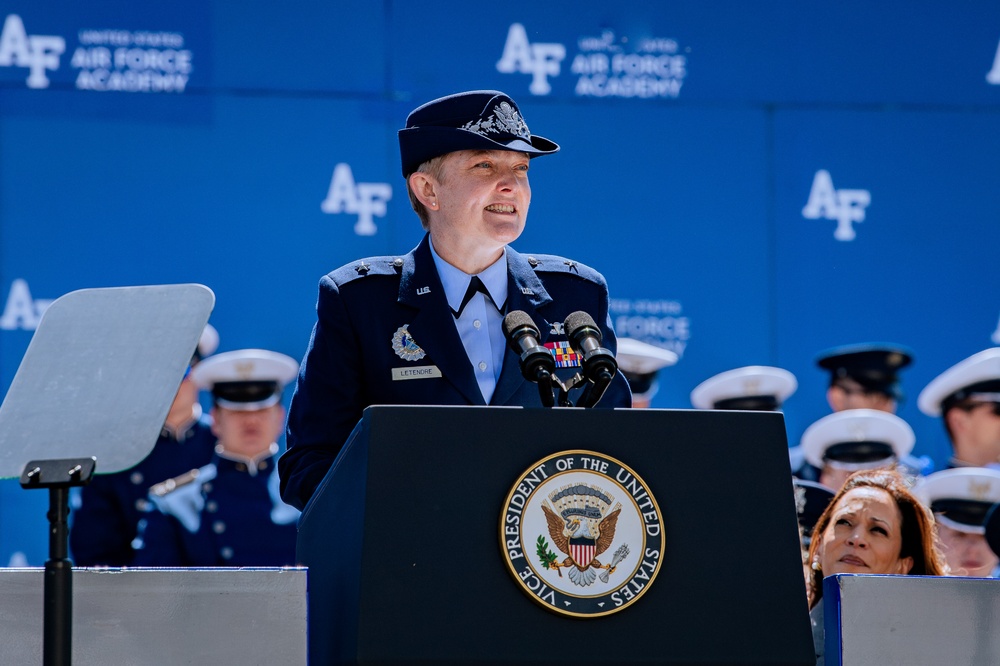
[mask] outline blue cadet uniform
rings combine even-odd
[[[294,377],[298,366],[292,358],[264,350],[241,350],[216,356],[199,366],[193,375],[200,386],[212,389],[219,440],[210,463],[154,486],[149,494],[155,510],[150,512],[142,525],[135,562],[139,566],[294,566],[298,511],[280,500],[276,456],[279,448],[273,440],[280,432],[284,416],[279,403],[283,386]],[[255,419],[247,429],[243,419]]]
[[[595,269],[555,255],[522,255],[508,246],[491,247],[489,239],[474,239],[503,257],[477,275],[454,275],[455,266],[440,266],[434,252],[440,249],[434,226],[449,215],[432,200],[426,208],[411,188],[414,205],[430,232],[408,255],[370,257],[341,267],[320,279],[317,318],[288,414],[287,450],[280,460],[283,499],[303,509],[368,406],[376,404],[436,405],[514,405],[542,407],[538,386],[522,378],[518,357],[503,341],[501,325],[503,314],[523,310],[541,332],[539,341],[555,355],[559,378],[566,380],[579,370],[580,358],[570,347],[563,323],[567,316],[578,311],[588,313],[601,328],[604,347],[615,353],[617,345],[609,317],[609,296],[605,280]],[[558,151],[556,143],[530,133],[514,101],[498,91],[473,91],[439,99],[413,110],[399,136],[403,176],[409,178],[427,161],[459,150],[514,151],[533,157]],[[597,407],[630,407],[631,397],[626,380],[618,372]],[[497,202],[514,222],[521,211],[507,201],[523,201],[524,191],[513,184],[507,191],[497,179]],[[466,316],[468,298],[484,316]],[[495,210],[483,213],[484,219],[497,220]],[[483,158],[493,170],[493,161]]]
[[[367,406],[377,404],[438,405],[487,405],[457,330],[425,237],[415,250],[401,257],[373,257],[344,266],[321,279],[317,322],[302,367],[289,412],[286,451],[280,461],[284,486],[281,495],[292,505],[303,507],[333,462]],[[522,310],[532,317],[541,335],[539,342],[557,353],[557,374],[565,380],[580,370],[580,361],[571,353],[561,353],[570,344],[561,322],[574,311],[590,312],[602,324],[603,346],[614,352],[617,346],[608,315],[609,299],[606,283],[601,275],[589,267],[552,255],[522,255],[507,247],[508,281],[507,311]],[[500,375],[489,404],[542,407],[537,385],[522,378],[516,353],[505,348]],[[602,407],[629,407],[632,401],[627,382],[619,372],[597,406]]]
[[[175,434],[164,429],[149,456],[133,468],[116,473],[96,476],[80,492],[80,505],[72,514],[73,519],[70,535],[70,545],[74,562],[77,566],[131,566],[134,559],[134,544],[139,524],[151,507],[148,497],[151,486],[197,467],[207,464],[213,456],[216,440],[207,417],[201,415],[198,420],[182,431]]]
[[[80,490],[79,505],[73,509],[69,543],[74,563],[79,566],[131,566],[134,559],[134,543],[140,522],[150,509],[148,494],[152,486],[187,471],[207,464],[213,456],[216,439],[207,416],[203,415],[193,388],[190,394],[191,421],[175,429],[166,424],[148,456],[133,468],[110,474],[98,474]],[[211,325],[206,325],[191,362],[192,367],[218,347],[218,334]],[[183,381],[191,382],[187,375]],[[177,400],[183,399],[180,391]]]

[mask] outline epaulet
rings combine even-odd
[[[404,261],[402,256],[396,256],[386,255],[356,260],[333,271],[327,275],[339,286],[363,278],[378,276],[397,276],[401,274]]]
[[[605,281],[603,276],[596,270],[582,263],[556,255],[540,254],[525,254],[525,259],[532,268],[537,272],[574,274],[591,281],[601,283]]]
[[[149,490],[150,494],[156,497],[164,497],[177,489],[187,485],[198,479],[201,474],[201,470],[196,468],[182,474],[178,476],[153,485]]]

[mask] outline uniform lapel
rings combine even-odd
[[[471,405],[484,405],[485,401],[459,335],[429,248],[429,238],[426,234],[418,247],[404,258],[398,298],[398,302],[418,310],[408,327],[413,340],[423,349],[440,370],[444,378],[454,386]]]
[[[540,333],[539,343],[543,345],[550,333],[551,325],[537,310],[553,300],[525,258],[507,246],[508,286],[507,312],[521,310],[531,316]],[[526,381],[521,374],[518,355],[509,348],[505,352],[502,370],[490,404],[495,405],[504,405],[513,397]]]

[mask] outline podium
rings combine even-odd
[[[308,566],[310,664],[501,664],[505,663],[594,664],[662,663],[667,664],[810,664],[814,661],[783,416],[779,413],[670,410],[605,410],[468,407],[373,406],[369,408],[300,518],[298,560]],[[628,466],[655,498],[663,538],[656,577],[645,585],[641,597],[620,611],[583,617],[559,613],[530,595],[515,576],[501,538],[505,508],[526,471],[564,451],[590,451]],[[532,532],[523,545],[523,555],[540,577],[561,578],[541,564]],[[627,493],[609,483],[601,484],[622,506],[631,503]],[[639,549],[619,565],[620,570],[637,566],[644,553]],[[624,583],[628,574],[616,570],[611,581]],[[557,535],[540,534],[552,550]],[[588,601],[589,588],[581,588],[581,604]],[[611,551],[598,557],[606,566]]]
[[[935,666],[939,664],[1000,664],[1000,637],[995,629],[1000,615],[1000,580],[994,579],[940,576],[909,576],[841,574],[824,578],[825,663],[831,666],[865,663],[893,666]]]

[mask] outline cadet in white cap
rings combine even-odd
[[[203,414],[198,398],[199,389],[191,377],[191,369],[217,349],[220,335],[209,323],[204,329],[190,362],[190,366],[179,386],[160,434],[151,452],[136,466],[116,473],[95,476],[91,482],[80,490],[80,505],[74,509],[70,538],[70,545],[75,563],[80,566],[129,566],[133,564],[134,554],[133,542],[137,535],[140,522],[150,509],[148,494],[150,487],[193,468],[207,464],[213,456],[216,439],[207,416]]]
[[[916,437],[910,426],[899,417],[879,410],[865,409],[854,409],[835,413],[821,418],[806,429],[800,442],[806,461],[820,470],[819,482],[835,491],[840,489],[846,479],[855,471],[882,468],[891,468],[912,450]]]
[[[299,512],[283,503],[279,497],[276,457],[279,448],[276,441],[283,428],[285,411],[281,404],[282,390],[297,374],[298,364],[288,356],[258,348],[222,353],[201,363],[192,373],[197,386],[211,391],[213,398],[213,430],[219,439],[212,462],[153,487],[150,494],[158,510],[150,513],[140,535],[136,564],[140,566],[286,566],[295,564],[296,523]]]
[[[986,468],[965,467],[937,472],[926,477],[914,487],[914,493],[934,513],[942,552],[948,564],[952,575],[976,577],[989,577],[996,568],[999,560],[987,542],[985,525],[987,514],[996,502],[1000,502],[1000,471]]]
[[[1000,462],[1000,348],[991,348],[975,354],[948,369],[929,383],[918,396],[918,406],[927,416],[941,416],[953,448],[953,455],[949,467],[984,466]]]
[[[616,358],[619,369],[628,381],[632,394],[632,408],[648,408],[659,387],[657,376],[662,368],[674,365],[677,361],[677,354],[669,350],[630,338],[619,338]]]
[[[766,366],[746,366],[721,373],[706,380],[697,386],[691,393],[690,397],[693,406],[698,409],[778,411],[783,403],[797,390],[797,381],[792,373],[781,368]]]

